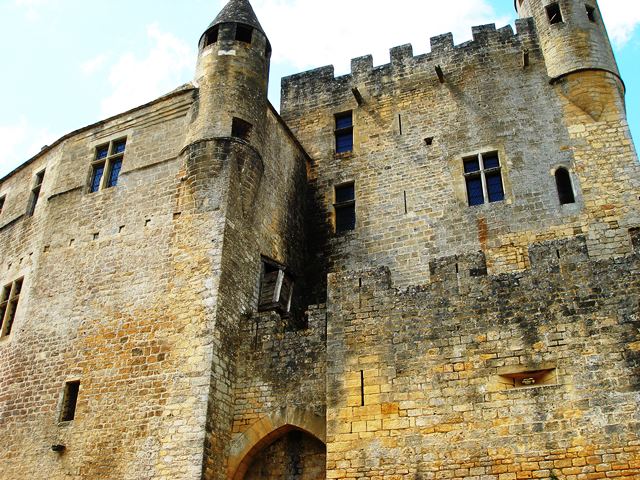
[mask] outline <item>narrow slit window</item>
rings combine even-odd
[[[250,139],[250,135],[252,130],[252,126],[250,123],[243,120],[239,118],[234,117],[232,121],[232,129],[231,136],[237,138],[243,139],[248,141]]]
[[[350,111],[335,115],[335,149],[336,153],[345,153],[353,151],[353,118],[352,111]]]
[[[595,7],[594,7],[590,5],[585,5],[587,16],[590,22],[596,23],[596,12]]]
[[[34,216],[36,206],[38,202],[41,191],[42,185],[44,180],[45,170],[43,170],[36,174],[34,181],[34,185],[32,189],[29,201],[27,212],[28,216]]]
[[[0,196],[0,215],[2,212],[4,207],[6,196]]]
[[[282,315],[286,315],[290,312],[293,295],[294,282],[292,277],[287,271],[285,267],[272,260],[263,257],[258,310],[261,311],[277,311]]]
[[[502,201],[505,198],[500,161],[497,152],[485,153],[463,159],[463,166],[467,193],[468,205],[472,206]]]
[[[562,205],[575,203],[575,197],[572,183],[570,175],[568,171],[563,168],[558,168],[555,174],[555,177],[558,195],[561,206]]]
[[[550,25],[556,24],[563,23],[563,19],[560,7],[558,3],[552,3],[546,7],[546,10]]]
[[[246,43],[251,44],[252,40],[253,33],[253,29],[252,27],[240,24],[236,24],[236,32],[235,39],[242,42]]]
[[[66,422],[74,420],[75,417],[80,385],[80,381],[72,381],[66,383],[63,395],[63,400],[60,418],[60,422]]]
[[[335,215],[335,231],[337,234],[355,230],[356,222],[356,215],[355,206],[356,202],[355,195],[355,186],[353,182],[335,187],[335,201],[334,205]]]
[[[2,289],[2,293],[0,297],[0,320],[1,324],[0,337],[4,338],[10,334],[14,323],[23,283],[23,279],[21,278],[7,285]]]
[[[89,188],[90,193],[117,186],[122,166],[127,143],[125,138],[110,142],[110,143],[96,147],[94,160],[91,167],[91,178]]]

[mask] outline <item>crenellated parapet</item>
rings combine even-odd
[[[402,79],[410,73],[413,78],[427,79],[435,88],[447,81],[448,74],[453,70],[460,70],[476,62],[485,62],[487,56],[509,54],[513,55],[513,68],[522,68],[536,56],[541,59],[534,23],[532,19],[521,19],[516,21],[516,33],[510,25],[498,29],[492,24],[472,27],[473,40],[455,46],[451,32],[430,38],[431,52],[414,56],[411,43],[390,48],[390,63],[374,67],[372,54],[351,59],[351,73],[336,77],[334,67],[330,65],[282,78],[282,110],[297,109],[301,103],[315,103],[322,104],[327,94],[333,99],[352,94],[352,88],[366,83],[369,90],[362,93],[366,102],[366,94],[383,94],[385,86]]]

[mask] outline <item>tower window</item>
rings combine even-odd
[[[243,139],[248,141],[251,133],[252,127],[250,123],[243,120],[239,118],[234,117],[232,121],[232,129],[231,136],[237,138]]]
[[[277,311],[283,314],[289,314],[291,307],[294,283],[293,278],[287,272],[285,267],[269,259],[263,257],[262,262],[262,270],[260,288],[259,305],[258,307],[259,311]]]
[[[219,26],[216,25],[216,26],[206,33],[205,38],[204,46],[202,47],[206,47],[217,42],[218,41],[219,31]]]
[[[45,174],[45,170],[43,170],[36,174],[34,181],[34,185],[32,189],[27,210],[27,216],[33,216],[40,194]]]
[[[465,179],[469,206],[479,205],[487,203],[502,201],[505,197],[502,179],[499,157],[497,152],[485,153],[463,159]]]
[[[240,24],[236,24],[236,29],[235,40],[250,44],[251,44],[252,40],[253,33],[253,29],[252,27]]]
[[[554,24],[563,23],[563,19],[560,7],[558,3],[553,3],[547,6],[546,5],[546,10],[547,14],[550,24]]]
[[[2,213],[5,202],[6,196],[1,196],[0,199],[0,214]]]
[[[561,206],[562,205],[575,203],[575,197],[571,180],[569,172],[563,168],[558,168],[555,174],[555,177],[558,195]]]
[[[126,147],[126,139],[120,139],[97,147],[94,160],[92,164],[92,170],[90,188],[91,193],[107,188],[116,187],[122,166],[123,159]]]
[[[352,111],[348,111],[340,114],[335,115],[335,133],[336,153],[342,153],[351,152],[353,149],[353,118]]]
[[[2,289],[2,293],[0,299],[0,321],[1,325],[0,336],[3,338],[10,335],[14,321],[19,302],[19,299],[23,283],[23,279],[21,278],[7,285]]]
[[[354,183],[349,183],[335,187],[335,201],[334,205],[335,215],[335,232],[339,234],[345,232],[354,230],[356,225],[355,196],[355,187]]]
[[[594,23],[596,23],[596,14],[595,7],[589,5],[585,5],[587,16],[590,21]]]
[[[66,383],[63,395],[62,408],[60,414],[60,422],[66,422],[74,420],[79,393],[80,381],[71,381]]]

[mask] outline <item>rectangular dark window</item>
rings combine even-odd
[[[74,420],[75,416],[78,397],[79,395],[80,381],[72,381],[66,383],[63,395],[62,407],[60,417],[60,422],[65,422]]]
[[[237,138],[243,139],[249,141],[252,128],[252,124],[242,119],[234,117],[232,120],[232,129],[231,136]]]
[[[560,7],[558,3],[552,3],[546,7],[547,14],[550,24],[554,24],[563,23],[563,19]]]
[[[108,182],[106,187],[109,188],[116,186],[122,165],[122,157],[113,160],[111,163]]]
[[[587,16],[590,21],[594,23],[596,22],[596,14],[595,7],[589,5],[585,5]]]
[[[350,183],[335,187],[335,201],[334,205],[335,215],[335,233],[341,233],[354,230],[356,225],[355,196],[355,188],[354,183]]]
[[[263,257],[258,311],[278,311],[282,316],[290,313],[294,283],[293,279],[284,266]]]
[[[210,31],[206,33],[205,38],[205,42],[204,47],[206,47],[217,42],[218,41],[219,31],[219,26],[214,26]]]
[[[91,193],[104,189],[114,187],[117,185],[122,166],[124,156],[126,148],[126,139],[119,139],[97,147],[95,153],[95,158],[92,165],[91,179],[89,189]]]
[[[469,206],[482,205],[480,204],[502,201],[505,197],[502,179],[501,167],[498,155],[495,151],[463,159],[464,170],[468,201]]]
[[[0,337],[5,337],[10,335],[18,306],[23,283],[23,279],[21,278],[7,285],[2,289],[2,293],[0,297],[0,322],[1,324]]]
[[[32,217],[35,212],[35,209],[38,202],[45,174],[45,170],[43,170],[36,174],[34,181],[34,185],[32,189],[30,197],[27,211],[27,215]]]
[[[1,214],[4,207],[6,197],[5,196],[1,196],[0,199],[0,214]]]
[[[236,31],[235,40],[250,44],[252,41],[253,29],[252,27],[240,24],[236,24]]]
[[[105,167],[105,163],[104,162],[95,164],[94,163],[93,168],[90,192],[94,193],[92,192],[97,192],[100,188],[101,183],[104,172]]]
[[[353,151],[353,120],[352,111],[351,111],[335,115],[335,133],[336,153],[344,153]]]

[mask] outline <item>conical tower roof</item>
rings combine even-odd
[[[221,11],[212,23],[209,25],[208,30],[217,25],[224,23],[239,23],[248,25],[260,31],[264,34],[265,33],[257,18],[257,17],[249,1],[247,0],[230,0],[227,4]]]

